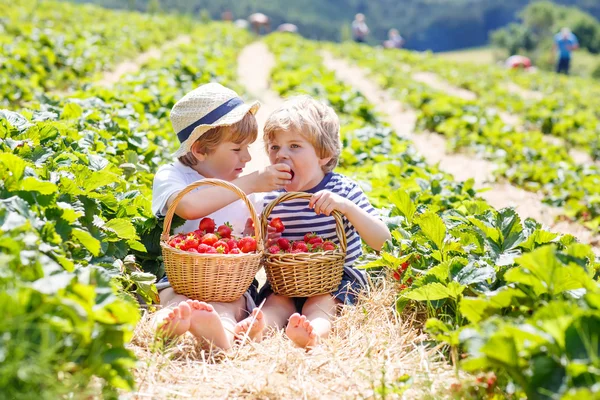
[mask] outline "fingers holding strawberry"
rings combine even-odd
[[[347,213],[348,205],[348,200],[338,195],[326,190],[314,193],[309,202],[309,208],[313,208],[317,214],[322,214],[328,216],[335,210],[336,210],[343,214]]]

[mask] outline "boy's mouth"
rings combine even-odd
[[[295,175],[295,172],[294,171],[290,169],[290,173],[291,177],[290,180],[293,180]]]

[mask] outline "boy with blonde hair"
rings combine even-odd
[[[260,103],[245,104],[235,92],[217,83],[209,83],[193,90],[175,104],[170,115],[171,122],[181,144],[174,156],[179,159],[171,164],[161,166],[154,177],[152,207],[153,213],[162,218],[178,194],[190,184],[203,179],[216,178],[232,182],[247,194],[271,191],[283,187],[290,182],[290,167],[284,164],[274,164],[262,170],[240,177],[245,166],[251,159],[248,146],[256,140],[258,129],[255,115]],[[188,331],[224,349],[230,348],[236,335],[248,334],[251,339],[260,340],[264,326],[263,315],[255,307],[256,287],[252,287],[239,299],[231,303],[208,303],[192,300],[173,291],[166,276],[157,283],[161,305],[166,307],[155,315],[154,322],[157,329],[170,336],[178,336]],[[222,187],[201,187],[186,194],[176,206],[175,214],[187,221],[174,232],[191,232],[198,229],[201,218],[206,217],[213,218],[218,226],[229,221],[239,235],[249,217],[249,210],[236,194]],[[253,321],[251,331],[247,332]]]
[[[335,221],[331,215],[332,211],[336,210],[343,214],[344,226],[348,245],[342,281],[336,292],[307,298],[290,298],[273,293],[268,282],[261,290],[259,300],[266,298],[263,311],[267,324],[277,328],[284,327],[287,321],[286,334],[298,346],[308,348],[317,345],[321,339],[329,335],[332,320],[339,304],[355,304],[357,292],[368,288],[368,282],[363,272],[353,268],[353,264],[362,253],[361,238],[373,249],[379,250],[391,236],[388,229],[357,183],[346,177],[333,171],[337,165],[341,150],[339,119],[332,108],[308,96],[298,96],[289,99],[277,110],[270,115],[264,127],[264,139],[271,164],[276,165],[288,165],[291,172],[291,181],[282,189],[265,196],[264,206],[286,191],[308,192],[314,194],[310,200],[295,200],[280,204],[272,210],[271,217],[280,217],[285,227],[282,237],[292,240],[302,240],[305,234],[314,232],[325,240],[330,240],[339,245],[336,233]]]

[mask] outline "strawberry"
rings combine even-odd
[[[211,233],[208,233],[204,235],[201,240],[201,243],[206,244],[210,246],[213,246],[219,239],[216,235]]]
[[[316,237],[317,237],[316,233],[312,232],[314,233],[309,233],[305,234],[304,239],[303,239],[305,243],[307,243],[312,239]]]
[[[307,252],[305,251],[304,251],[301,249],[295,249],[291,251],[292,254],[303,253]]]
[[[307,243],[307,244],[312,245],[322,244],[323,243],[323,239],[321,237],[317,236],[314,237],[309,239],[309,240]],[[306,243],[306,240],[305,241]]]
[[[273,245],[268,248],[268,252],[272,254],[276,254],[280,253],[281,249],[276,245]]]
[[[216,251],[218,250],[213,247],[209,247],[206,251],[206,254],[214,254],[219,253]]]
[[[217,232],[220,236],[222,238],[230,238],[231,236],[232,231],[232,227],[229,223],[225,223],[225,224],[219,226],[217,230]]]
[[[229,246],[228,243],[220,239],[212,245],[215,248],[221,247],[225,247],[228,251],[229,250]]]
[[[256,241],[253,237],[247,236],[242,238],[238,241],[238,246],[243,253],[250,253],[256,251],[257,246]]]
[[[320,243],[316,243],[318,244],[308,244],[308,246],[311,252],[319,252],[323,251],[323,245]]]
[[[239,248],[235,247],[235,248],[230,249],[229,254],[241,254],[241,252]]]
[[[194,234],[200,239],[201,239],[203,235],[204,237],[205,232],[203,230],[199,229],[198,229],[194,231],[193,230],[193,235]]]
[[[308,252],[308,248],[307,244],[303,242],[297,241],[298,242],[294,242],[294,244],[292,248],[294,250],[300,250],[300,252]],[[292,252],[294,252],[293,250]]]
[[[215,222],[212,218],[205,217],[200,221],[199,225],[199,229],[207,233],[213,233],[215,230]]]
[[[336,250],[337,246],[334,243],[330,241],[327,241],[322,244],[323,248],[323,251],[332,251]]]
[[[217,253],[222,254],[227,254],[229,253],[229,249],[228,246],[224,245],[219,245],[221,246],[214,247],[217,251]]]
[[[397,281],[399,281],[401,277],[398,271],[394,271],[393,275],[393,279]]]
[[[238,243],[235,239],[230,239],[227,243],[231,254],[231,250],[238,248]]]
[[[401,290],[399,291],[402,291],[408,288],[407,287],[405,284],[401,284],[399,289]]]
[[[406,271],[406,270],[410,264],[409,263],[408,261],[405,262],[401,264],[401,269],[402,271]]]
[[[208,250],[209,249],[213,247],[206,244],[202,243],[198,246],[198,248],[197,249],[199,253],[206,253]]]
[[[199,253],[197,249],[198,248],[192,248],[194,247],[190,248],[186,251],[193,253]]]
[[[277,244],[281,250],[286,251],[290,249],[290,244],[288,240],[284,238],[279,238],[277,242]]]
[[[183,250],[188,250],[192,248],[196,248],[199,244],[198,239],[192,234],[188,235],[183,241],[180,242],[180,248]]]
[[[269,224],[271,227],[275,228],[277,233],[279,233],[283,232],[285,228],[283,223],[280,218],[275,218],[271,220]]]

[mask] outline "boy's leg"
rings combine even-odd
[[[321,339],[328,337],[332,327],[332,321],[335,316],[337,307],[340,301],[328,294],[308,298],[305,303],[302,309],[302,315],[296,313],[291,316],[286,332],[289,338],[297,345],[301,347],[311,347],[317,345]]]
[[[288,319],[292,314],[296,312],[296,307],[293,299],[288,297],[279,295],[272,293],[267,297],[262,309],[263,313],[264,313],[266,325],[278,329],[280,329],[286,326]]]

